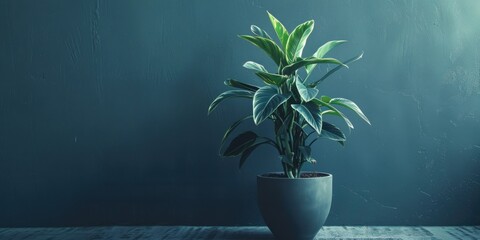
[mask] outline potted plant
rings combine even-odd
[[[342,40],[330,41],[319,47],[311,57],[301,57],[304,47],[314,27],[314,21],[310,20],[297,26],[291,33],[274,16],[267,12],[279,41],[278,45],[268,33],[255,25],[251,26],[252,35],[244,35],[238,36],[264,51],[275,63],[277,67],[274,72],[270,72],[263,65],[249,61],[242,66],[251,70],[263,81],[264,86],[257,86],[230,79],[224,83],[236,89],[227,91],[219,95],[209,106],[208,113],[212,112],[220,103],[229,98],[243,98],[252,99],[253,113],[233,123],[223,136],[220,149],[222,156],[229,157],[240,156],[239,167],[241,167],[252,152],[259,146],[265,144],[273,146],[278,152],[284,172],[262,174],[257,177],[258,201],[260,210],[267,225],[275,236],[280,239],[313,239],[327,218],[330,209],[332,193],[332,174],[317,172],[300,172],[305,163],[317,163],[311,154],[312,145],[318,138],[327,138],[343,145],[346,140],[344,133],[336,126],[323,119],[328,116],[336,116],[342,118],[349,128],[353,129],[352,122],[336,107],[341,107],[352,110],[370,125],[369,120],[353,101],[343,98],[332,98],[324,95],[320,97],[317,85],[335,72],[362,57],[363,53],[343,62],[333,58],[324,57],[330,50],[346,41]],[[274,138],[260,136],[252,131],[247,131],[237,135],[223,151],[222,146],[231,133],[244,121],[251,119],[257,126],[266,120],[273,121]],[[315,81],[308,80],[317,64],[334,64],[335,67],[326,72],[321,78]]]

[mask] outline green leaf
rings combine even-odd
[[[346,138],[344,134],[339,128],[334,125],[324,121],[322,127],[322,131],[320,135],[320,137],[327,138],[336,141],[346,141]]]
[[[292,120],[293,116],[292,112],[291,114],[290,112],[287,116],[282,119],[283,118],[279,118],[279,119],[281,122],[280,126],[275,132],[276,135],[280,136],[280,138],[282,138],[284,137],[283,133],[284,134],[289,126],[288,123],[289,122]]]
[[[265,86],[258,89],[253,98],[253,116],[255,124],[258,125],[266,119],[282,104],[289,99],[291,95],[283,94],[279,94],[277,88],[273,86]]]
[[[317,85],[323,81],[329,76],[340,69],[342,66],[340,65],[328,71],[323,77],[316,81],[310,84],[309,85],[313,87],[317,86]],[[356,61],[362,58],[363,56],[363,51],[360,55],[356,56],[345,61],[344,60],[344,64],[348,64]]]
[[[257,36],[241,35],[239,37],[248,41],[261,49],[269,55],[270,57],[278,66],[283,65],[284,59],[284,54],[283,52],[277,44],[270,39]]]
[[[312,56],[316,58],[322,58],[332,49],[338,45],[342,44],[348,41],[344,40],[333,40],[335,41],[330,41],[324,44],[320,47],[318,49]],[[313,70],[316,66],[316,64],[314,64],[306,66],[306,69],[307,75],[310,75]]]
[[[243,98],[251,98],[255,95],[254,94],[252,91],[242,90],[229,90],[219,95],[211,104],[208,109],[208,114],[210,114],[218,105],[220,103],[224,100],[228,98],[236,97]]]
[[[224,82],[225,85],[233,87],[250,91],[254,92],[258,90],[259,88],[259,87],[252,85],[241,82],[233,79],[229,79]]]
[[[272,39],[267,32],[255,25],[251,25],[251,29],[252,33],[256,35],[257,36],[264,37],[262,38],[267,38],[272,40]]]
[[[328,103],[330,102],[332,98],[328,96],[323,95],[320,97],[320,101],[321,100]]]
[[[352,101],[348,99],[342,98],[332,98],[329,102],[330,104],[339,105],[347,108],[353,111],[358,115],[366,122],[371,125],[370,121],[369,120],[358,106],[357,104]]]
[[[306,158],[310,157],[311,155],[311,148],[307,146],[300,146],[298,147],[302,155]]]
[[[315,104],[311,102],[307,102],[309,103],[299,104],[293,104],[291,105],[293,109],[297,111],[315,131],[319,134],[321,134],[322,124],[322,115],[319,107]]]
[[[301,81],[297,79],[296,82],[296,86],[299,93],[303,101],[308,102],[315,98],[319,91],[315,88],[306,87]]]
[[[262,79],[265,83],[274,85],[278,86],[281,86],[288,78],[289,77],[281,75],[265,72],[257,72],[256,75]]]
[[[221,141],[220,147],[221,149],[225,141],[234,129],[235,129],[244,121],[253,117],[252,115],[249,115],[235,122],[228,128],[223,137]]]
[[[311,163],[315,164],[316,162],[316,160],[311,157],[311,147],[309,146],[299,146],[300,153],[303,155],[303,159],[308,162]]]
[[[293,167],[293,160],[294,154],[291,152],[287,152],[287,155],[280,155],[281,161],[286,164],[292,167]]]
[[[239,168],[241,168],[245,162],[246,160],[257,147],[263,144],[269,143],[268,142],[268,140],[260,140],[260,141],[255,143],[243,151],[240,158],[239,164]]]
[[[243,67],[245,67],[245,68],[261,72],[268,72],[264,67],[264,66],[255,62],[251,61],[246,61],[248,62],[244,63]]]
[[[338,60],[334,58],[324,58],[308,57],[310,58],[301,59],[293,63],[286,66],[282,69],[282,73],[286,75],[289,75],[293,73],[298,69],[304,66],[310,66],[313,64],[322,63],[326,63],[337,64],[343,67],[349,68],[348,67],[348,66]]]
[[[313,99],[312,102],[313,102],[319,106],[324,106],[331,110],[332,111],[325,111],[321,114],[332,114],[341,117],[346,123],[348,127],[352,129],[354,128],[352,123],[351,122],[344,114],[327,102],[323,101],[319,99]],[[323,96],[322,97],[323,99]]]
[[[311,20],[297,26],[292,32],[289,36],[286,46],[285,51],[286,59],[288,63],[290,63],[294,62],[297,57],[301,57],[303,50],[309,35],[310,35],[313,30],[314,26],[314,22],[315,21]]]
[[[278,20],[271,14],[267,11],[269,18],[276,33],[278,38],[280,41],[283,48],[284,49],[286,49],[287,43],[289,36],[289,34],[287,30],[282,23]]]
[[[247,131],[243,133],[242,133],[232,140],[230,144],[227,148],[223,154],[223,156],[235,156],[239,155],[244,151],[254,144],[257,138],[257,134],[251,131]]]

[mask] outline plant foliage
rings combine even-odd
[[[220,153],[223,156],[229,157],[240,156],[239,168],[241,167],[253,151],[259,146],[265,144],[273,146],[279,153],[285,175],[291,178],[298,178],[303,164],[317,162],[311,155],[311,145],[319,138],[324,138],[336,141],[343,145],[346,140],[345,135],[340,128],[323,120],[325,116],[332,115],[342,118],[349,128],[353,129],[353,124],[337,107],[348,109],[354,112],[362,119],[369,124],[371,123],[360,108],[353,101],[343,98],[331,98],[327,96],[319,96],[318,84],[335,72],[362,57],[364,53],[342,62],[334,58],[323,58],[327,53],[337,46],[346,42],[345,40],[336,40],[325,43],[310,57],[302,57],[303,51],[308,39],[314,28],[314,21],[310,20],[299,25],[290,33],[279,20],[267,12],[280,44],[276,43],[267,32],[255,25],[251,26],[252,35],[240,35],[239,37],[249,42],[264,51],[276,64],[278,69],[274,72],[270,72],[261,64],[249,60],[242,66],[253,71],[264,82],[265,86],[256,86],[231,79],[224,84],[237,89],[227,91],[219,95],[211,104],[207,113],[211,113],[223,100],[231,98],[245,98],[252,99],[252,113],[234,123],[227,130],[222,139]],[[235,129],[243,122],[251,118],[257,126],[267,119],[273,121],[275,139],[260,136],[252,131],[243,132],[234,138],[226,148],[222,150],[224,142]],[[307,79],[318,64],[332,64],[337,65],[316,81],[308,83]],[[306,75],[303,81],[300,75],[300,69],[305,69]],[[309,137],[315,134],[315,138]]]

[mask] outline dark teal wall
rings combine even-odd
[[[256,205],[255,174],[280,170],[280,164],[273,150],[261,147],[239,172],[236,159],[222,159],[217,156],[219,139],[230,123],[252,110],[249,102],[232,100],[208,118],[206,114],[209,101],[226,88],[221,82],[232,77],[253,83],[257,82],[252,73],[240,67],[246,60],[254,60],[271,67],[270,60],[254,47],[238,38],[237,34],[248,34],[250,24],[256,24],[272,32],[265,10],[277,16],[289,29],[306,20],[315,19],[316,27],[305,53],[311,54],[320,44],[333,39],[348,39],[349,43],[334,51],[330,56],[345,59],[363,50],[365,58],[330,78],[320,87],[321,93],[355,100],[372,120],[371,128],[350,114],[356,127],[348,136],[347,147],[321,140],[314,150],[319,162],[308,169],[334,173],[334,201],[327,225],[480,225],[480,83],[480,2],[475,0],[403,1],[220,1],[40,1],[0,0],[0,226],[145,225],[157,224],[206,225],[252,225],[263,224]],[[270,134],[270,125],[264,125],[257,131]]]

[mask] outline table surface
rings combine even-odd
[[[270,240],[274,239],[267,227],[232,227],[210,226],[203,227],[199,226],[113,226],[109,227],[73,227],[51,228],[0,228],[0,240],[42,240],[46,239],[53,240],[82,240],[89,239],[94,240],[110,239],[133,240],[151,240],[155,239],[172,240],[182,240],[186,239],[197,240],[218,240],[222,239],[233,240],[249,239]],[[315,238],[316,240],[325,239],[410,239],[418,240],[419,239],[480,239],[480,226],[463,226],[429,227],[423,226],[413,227],[391,226],[324,226]]]

